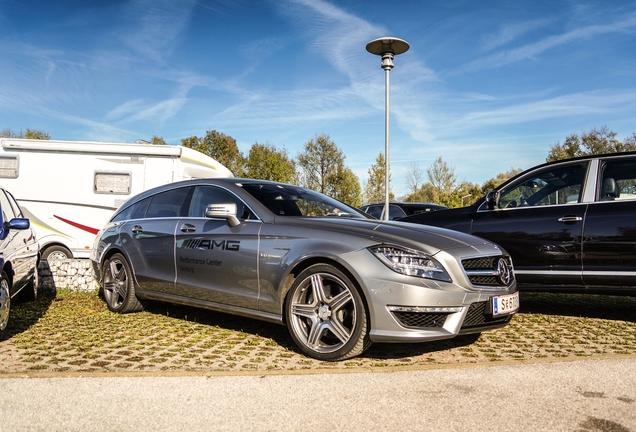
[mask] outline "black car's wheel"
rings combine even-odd
[[[367,315],[364,303],[354,283],[342,272],[330,265],[318,264],[305,269],[295,281],[287,295],[285,306],[285,317],[291,336],[302,351],[309,356],[320,360],[335,361],[354,357],[360,354],[370,346],[368,332]]]
[[[139,311],[143,309],[142,305],[136,297],[133,279],[131,269],[124,256],[120,254],[114,254],[104,263],[103,270],[103,295],[109,309],[114,312],[121,313],[127,313]]]
[[[6,335],[10,317],[11,305],[10,285],[6,274],[3,270],[0,276],[0,339],[4,339],[5,335]]]

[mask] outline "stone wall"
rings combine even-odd
[[[75,292],[94,292],[98,287],[97,281],[95,280],[91,265],[90,259],[69,259],[67,260],[53,260],[49,262],[42,260],[38,268],[39,278],[39,288],[41,292],[55,292],[60,289],[66,289]]]

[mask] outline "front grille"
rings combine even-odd
[[[471,284],[475,286],[492,287],[502,287],[511,285],[514,280],[514,275],[512,262],[509,256],[496,256],[480,257],[463,259],[461,263]],[[505,265],[499,261],[503,258]],[[509,271],[509,281],[506,277]]]
[[[416,312],[402,312],[394,311],[393,314],[402,326],[412,328],[439,328],[443,326],[446,318],[450,313],[438,313]]]
[[[487,325],[494,325],[500,323],[502,324],[507,322],[511,319],[512,315],[498,316],[494,317],[489,314],[489,302],[485,301],[486,302],[477,302],[471,304],[465,318],[461,328],[462,330],[469,329],[473,327],[479,327]]]

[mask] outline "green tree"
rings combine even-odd
[[[295,162],[289,158],[286,150],[278,150],[274,145],[254,143],[250,149],[245,165],[246,177],[286,183],[296,183],[296,169]]]
[[[352,205],[360,201],[360,188],[359,181],[350,169],[344,165],[345,156],[327,134],[321,134],[310,140],[305,144],[303,152],[299,153],[296,159],[296,163],[300,170],[301,177],[300,181],[303,186],[335,197]]]
[[[0,137],[9,138],[22,138],[29,139],[50,140],[50,135],[43,131],[32,129],[27,128],[25,133],[21,131],[17,133],[9,129],[5,129],[0,132]]]
[[[563,144],[558,143],[551,147],[546,160],[547,162],[588,155],[602,154],[636,150],[636,134],[633,134],[622,142],[616,139],[616,133],[610,130],[606,125],[598,129],[595,128],[579,137],[577,134],[572,134],[567,137]]]
[[[439,198],[437,202],[441,204],[450,206],[451,202],[451,196],[457,186],[457,177],[455,173],[455,168],[447,164],[440,155],[426,171],[429,182],[433,187],[433,189]]]
[[[244,158],[237,145],[235,139],[230,136],[226,135],[215,130],[209,130],[203,138],[192,136],[181,140],[182,146],[194,149],[215,159],[229,169],[235,177],[240,177],[244,176]]]
[[[361,189],[359,179],[350,168],[344,165],[338,165],[335,175],[330,178],[330,182],[332,185],[332,189],[329,195],[354,207],[358,207],[362,205],[361,198]]]
[[[428,182],[424,182],[415,191],[403,197],[402,200],[405,202],[421,202],[440,203],[440,197],[438,192],[434,188],[432,184]]]
[[[152,137],[149,142],[154,145],[167,145],[167,144],[163,137],[160,137],[155,135],[155,136]]]
[[[364,199],[365,203],[381,202],[385,202],[385,159],[384,155],[381,151],[377,156],[375,164],[374,164],[368,169],[368,178],[364,185]],[[391,175],[389,172],[389,199],[392,200],[394,196],[391,190]]]
[[[512,168],[508,171],[503,173],[499,173],[496,177],[490,179],[483,183],[481,187],[481,192],[480,196],[482,196],[493,190],[506,181],[515,176],[523,171],[522,169],[518,168]]]

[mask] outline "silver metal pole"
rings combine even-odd
[[[385,205],[384,220],[389,221],[389,206],[390,198],[389,194],[390,176],[390,157],[389,153],[390,149],[390,77],[390,68],[386,67],[385,70]]]

